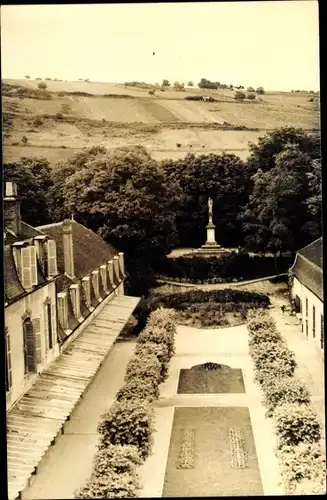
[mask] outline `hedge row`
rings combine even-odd
[[[161,308],[170,308],[178,310],[185,310],[197,304],[197,308],[202,304],[221,310],[223,312],[239,312],[245,309],[262,308],[266,308],[270,305],[270,300],[268,296],[262,293],[231,289],[221,289],[217,290],[192,290],[185,292],[168,293],[155,295],[150,295],[142,299],[140,303],[136,309],[134,314],[138,321],[138,328],[143,328],[151,312]]]
[[[118,391],[114,402],[108,411],[103,415],[98,427],[100,438],[98,448],[93,463],[93,472],[87,484],[75,493],[75,498],[135,498],[140,487],[136,467],[144,461],[151,453],[154,415],[153,401],[159,397],[159,385],[167,378],[169,361],[174,353],[174,340],[176,331],[174,320],[174,311],[160,308],[151,314],[145,328],[139,336],[137,345],[133,356],[128,363],[123,387]]]
[[[174,258],[167,258],[161,262],[157,271],[162,276],[194,282],[215,282],[254,279],[288,272],[288,269],[292,266],[294,258],[288,257],[281,257],[251,256],[245,252],[232,252],[218,257],[213,256],[189,255],[181,256]]]
[[[249,351],[254,363],[255,371],[255,377],[261,386],[264,394],[264,403],[267,409],[267,417],[273,417],[277,438],[277,445],[276,454],[282,468],[282,475],[285,488],[289,493],[306,494],[323,492],[326,472],[326,465],[323,451],[319,442],[321,436],[319,423],[310,405],[310,396],[306,387],[293,376],[296,365],[294,353],[289,350],[285,342],[276,328],[276,324],[266,310],[254,310],[248,313],[247,324],[249,335]]]

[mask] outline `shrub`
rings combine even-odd
[[[277,343],[268,341],[253,345],[249,349],[250,354],[257,370],[261,370],[264,369],[266,364],[278,362],[283,363],[288,366],[296,368],[295,356],[293,352],[289,350],[285,342],[281,340],[281,341]]]
[[[292,263],[291,257],[279,257],[275,260],[273,257],[257,256],[259,255],[252,256],[245,252],[230,252],[218,258],[214,256],[205,257],[200,255],[186,255],[173,258],[167,258],[160,262],[156,270],[159,273],[168,277],[177,278],[185,278],[190,282],[199,281],[204,282],[217,277],[222,278],[226,281],[235,278],[251,279],[273,275],[283,272],[287,272]],[[230,128],[232,126],[225,121],[224,127]]]
[[[107,446],[110,444],[133,445],[137,447],[142,458],[145,459],[150,453],[152,442],[151,436],[153,429],[153,408],[147,401],[136,401],[132,399],[131,400],[115,401],[110,408],[102,417],[102,421],[97,428],[101,436],[100,446]]]
[[[34,118],[33,123],[32,121],[33,126],[38,127],[44,124],[43,120],[38,116]]]
[[[154,385],[151,381],[138,377],[134,377],[134,378],[125,383],[120,390],[116,393],[116,399],[119,401],[125,400],[132,399],[136,398],[137,400],[141,400],[145,399],[152,402],[159,397],[159,391],[158,386]]]
[[[81,488],[74,494],[75,498],[97,498],[101,499],[108,498],[135,498],[139,489],[139,483],[137,475],[123,474],[119,474],[111,472],[103,477],[93,476],[85,486]]]
[[[246,94],[245,93],[240,91],[236,91],[234,97],[235,100],[242,101],[246,98]]]
[[[265,294],[258,292],[251,292],[239,290],[227,289],[218,289],[216,290],[193,290],[185,292],[169,293],[154,295],[150,295],[142,300],[135,310],[135,316],[138,320],[138,328],[143,328],[150,313],[160,308],[172,308],[180,310],[195,303],[215,303],[224,304],[228,303],[243,304],[251,304],[251,308],[267,308],[270,303],[269,297]]]
[[[255,100],[256,98],[256,97],[255,93],[248,93],[246,97],[248,100]]]
[[[287,403],[310,404],[310,396],[308,391],[304,385],[298,380],[292,377],[285,377],[280,379],[276,378],[265,381],[263,385],[263,390],[265,394],[265,398],[264,402],[267,409],[267,416],[270,417],[273,415],[275,409],[280,405]]]
[[[169,362],[174,352],[173,350],[169,350],[169,346],[164,343],[160,343],[148,341],[149,342],[140,342],[136,345],[135,352],[136,355],[140,355],[142,356],[150,354],[156,356],[160,364],[160,384],[167,378],[168,372],[168,368]]]
[[[297,445],[302,442],[305,443],[312,443],[320,439],[320,426],[316,416],[310,406],[303,404],[291,403],[287,403],[279,406],[274,413],[274,420],[276,428],[276,432],[279,440],[279,447],[286,445]]]
[[[47,88],[47,84],[43,82],[40,82],[38,85],[38,89],[42,90],[46,90]]]
[[[287,490],[299,494],[309,494],[322,487],[326,476],[326,460],[322,449],[320,443],[301,443],[296,446],[284,446],[277,451],[277,456],[282,469],[282,475],[283,481]]]
[[[258,331],[275,331],[276,329],[275,321],[273,319],[266,310],[260,309],[256,309],[258,310],[253,309],[248,312],[247,317],[247,327],[251,335],[255,337]]]
[[[125,377],[125,382],[132,380],[136,377],[148,380],[155,388],[159,385],[161,378],[161,366],[156,355],[148,353],[142,353],[133,356],[130,360],[127,365]]]
[[[256,369],[255,375],[255,379],[261,386],[268,380],[274,379],[275,380],[280,379],[286,377],[292,377],[294,374],[295,368],[294,364],[290,364],[284,361],[276,360],[272,362],[267,362],[264,366],[259,369]]]
[[[148,91],[149,95],[155,95],[155,90],[151,89],[150,91],[149,89],[149,93]]]
[[[58,111],[55,115],[55,119],[60,120],[64,119],[63,118],[63,114],[59,112]]]
[[[132,474],[135,470],[136,466],[141,465],[142,461],[137,447],[132,445],[116,445],[108,444],[110,445],[100,447],[96,453],[93,460],[93,475],[101,477],[106,475],[109,469],[115,473],[123,474],[128,473]]]

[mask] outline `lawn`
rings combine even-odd
[[[235,394],[245,392],[243,377],[241,369],[233,369],[226,365],[220,365],[220,367],[215,370],[205,370],[203,365],[198,365],[188,369],[181,369],[180,372],[177,394],[206,394],[229,393]],[[219,360],[213,362],[219,364]]]
[[[177,407],[175,411],[162,497],[240,496],[263,495],[263,491],[254,442],[249,412],[247,408],[229,407]]]

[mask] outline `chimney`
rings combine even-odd
[[[13,182],[6,182],[5,185],[4,210],[4,224],[5,228],[10,229],[15,235],[19,235],[21,231],[21,223],[20,206],[20,202],[17,197],[17,184]]]
[[[65,274],[69,276],[70,278],[74,278],[75,276],[74,261],[73,244],[72,225],[72,221],[68,219],[65,219],[62,224],[63,232],[63,242],[64,264]]]

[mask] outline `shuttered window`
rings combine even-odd
[[[10,336],[7,328],[5,328],[5,345],[6,349],[5,368],[6,368],[5,373],[5,378],[6,376],[5,383],[6,391],[10,391],[10,389],[12,385],[12,374],[11,357],[11,353]]]
[[[32,281],[30,256],[30,252],[29,247],[26,247],[21,249],[21,267],[22,283],[23,287],[28,289],[32,287]]]
[[[308,308],[309,310],[308,305],[308,298],[305,299],[306,309],[306,317],[308,317]]]
[[[313,308],[312,313],[313,314],[312,321],[312,330],[313,338],[315,338],[316,322],[316,314],[315,307],[313,304]]]
[[[52,311],[51,304],[48,303],[46,306],[47,310],[47,327],[48,339],[48,343],[49,349],[52,349],[53,345],[53,341],[52,322]]]
[[[34,332],[33,325],[30,319],[26,319],[23,324],[23,331],[24,339],[23,337],[24,347],[24,361],[25,373],[31,372],[34,373],[36,372],[36,352],[35,337]]]
[[[57,262],[56,249],[56,245],[54,240],[48,240],[47,243],[47,261],[48,273],[49,277],[58,275],[57,274]]]
[[[64,330],[68,328],[68,317],[67,302],[67,298],[66,294],[62,293],[63,294],[58,295],[58,310],[59,318],[61,325]]]

